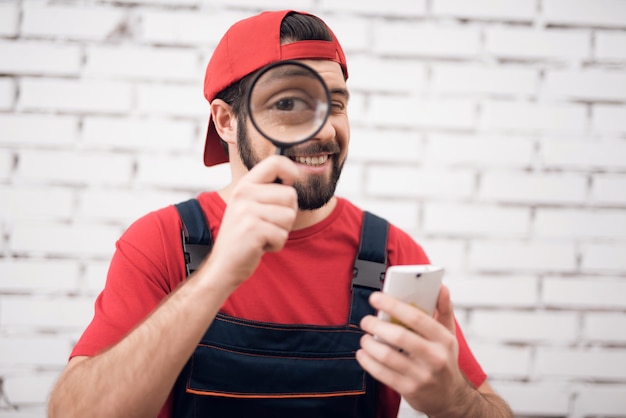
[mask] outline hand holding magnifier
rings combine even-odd
[[[277,147],[277,154],[284,155],[285,149],[312,139],[323,127],[329,115],[330,109],[330,93],[325,83],[319,74],[310,67],[297,61],[281,61],[269,65],[261,70],[254,78],[248,93],[247,108],[251,122],[257,131]]]

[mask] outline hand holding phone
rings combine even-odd
[[[435,315],[434,314],[441,285],[444,272],[443,268],[439,266],[429,265],[399,265],[388,267],[386,272],[382,291],[404,302],[414,306],[431,316]],[[402,325],[402,323],[383,311],[378,311],[378,319]]]

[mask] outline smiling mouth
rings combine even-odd
[[[326,163],[329,159],[329,155],[324,155],[320,156],[312,156],[314,157],[309,156],[303,157],[305,156],[296,156],[290,158],[297,163],[303,164],[309,166],[320,166]]]

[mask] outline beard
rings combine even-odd
[[[337,160],[341,148],[335,143],[320,144],[317,140],[314,143],[297,147],[298,151],[297,153],[291,149],[287,149],[284,155],[288,157],[298,155],[312,155],[326,153],[331,154],[331,173],[329,178],[322,176],[309,176],[305,181],[297,181],[293,186],[296,190],[298,198],[298,207],[302,210],[313,210],[318,209],[327,204],[334,195],[336,188],[344,163]],[[247,132],[247,128],[244,117],[240,117],[238,123],[238,127],[243,128],[238,130],[237,136],[238,136],[237,146],[242,161],[248,170],[251,170],[261,159],[253,152]]]

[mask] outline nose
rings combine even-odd
[[[336,130],[332,122],[332,118],[328,117],[320,130],[313,139],[319,141],[326,142],[330,141],[334,139],[336,135]]]

